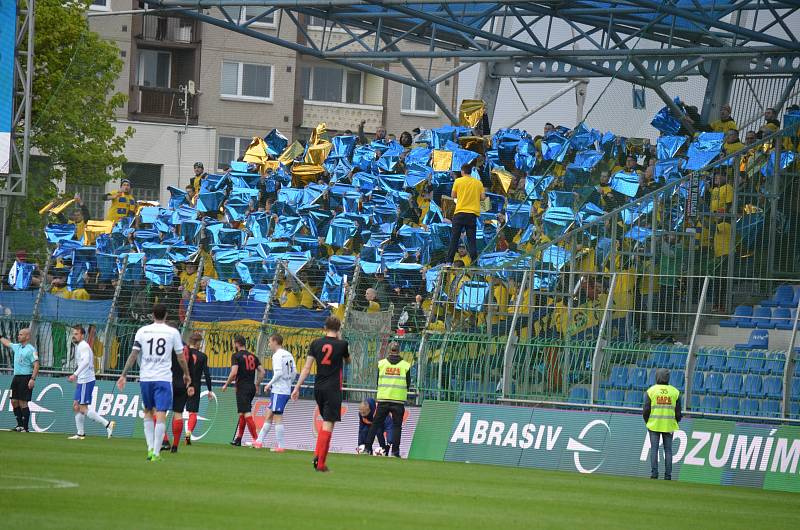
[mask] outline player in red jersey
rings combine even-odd
[[[234,343],[236,350],[231,359],[231,371],[220,391],[225,392],[229,384],[236,379],[236,390],[237,408],[239,415],[239,422],[236,436],[230,445],[240,446],[246,425],[254,441],[257,440],[258,435],[254,420],[251,413],[252,403],[265,373],[264,369],[257,357],[245,349],[246,342],[244,337],[237,334],[234,338]]]
[[[311,343],[308,355],[303,369],[292,393],[291,398],[296,401],[299,396],[299,390],[316,362],[317,370],[314,386],[314,396],[323,420],[322,430],[318,434],[313,464],[316,471],[327,472],[326,460],[335,423],[341,420],[342,388],[343,371],[344,363],[350,363],[348,342],[340,338],[341,321],[333,316],[329,316],[325,322],[325,336],[315,340]]]

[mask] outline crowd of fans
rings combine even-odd
[[[36,266],[24,286],[9,276],[10,288],[38,289],[43,279],[50,294],[75,300],[112,299],[118,286],[122,257],[127,256],[127,269],[121,284],[119,310],[136,320],[155,302],[165,303],[183,318],[192,296],[197,302],[272,298],[279,307],[330,308],[344,317],[344,291],[356,272],[347,260],[357,257],[360,279],[351,310],[371,312],[394,310],[394,323],[414,332],[424,327],[437,272],[447,264],[466,273],[445,272],[441,292],[455,301],[471,274],[480,276],[480,268],[534,255],[534,250],[564,234],[573,226],[636,201],[684,174],[694,146],[720,132],[724,135],[708,162],[740,152],[740,182],[733,182],[733,166],[729,163],[703,175],[708,184],[700,188],[699,202],[704,211],[720,214],[718,219],[698,220],[698,240],[720,258],[727,256],[729,227],[734,185],[759,192],[770,175],[765,170],[778,140],[784,153],[798,152],[797,130],[767,144],[746,149],[782,126],[774,109],[767,109],[762,123],[742,137],[729,106],[723,106],[718,120],[703,125],[691,106],[679,117],[663,114],[653,124],[662,132],[658,142],[599,133],[581,124],[573,130],[547,123],[540,136],[517,130],[501,130],[490,137],[482,107],[458,126],[401,133],[398,140],[380,127],[371,141],[360,131],[328,138],[323,124],[305,141],[290,143],[276,130],[253,140],[245,155],[223,174],[211,174],[197,161],[191,181],[183,190],[172,188],[169,206],[137,202],[130,181],[123,179],[117,192],[108,195],[109,207],[104,220],[93,220],[77,194],[68,208],[51,208],[47,236],[56,253],[46,279]],[[458,179],[475,179],[482,184],[475,228],[454,222],[467,199],[453,198],[453,188]],[[507,313],[518,286],[500,277],[488,301]],[[662,273],[682,271],[674,249],[658,265]],[[273,294],[271,286],[278,259],[298,263],[279,277]],[[787,116],[800,116],[800,108],[788,107]],[[572,213],[572,219],[559,219],[564,207]],[[17,261],[25,262],[24,251],[19,251]]]

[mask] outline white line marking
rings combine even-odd
[[[76,483],[57,479],[40,478],[25,476],[0,475],[0,490],[14,490],[37,489],[52,489],[75,488],[80,486]],[[40,482],[40,484],[22,484],[18,485],[5,483],[9,481],[17,480],[32,481]]]

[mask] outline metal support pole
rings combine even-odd
[[[653,196],[653,209],[651,219],[651,227],[652,233],[650,239],[650,254],[649,258],[651,265],[647,281],[649,290],[647,301],[647,328],[650,333],[653,329],[653,315],[655,283],[657,246],[656,230],[657,228],[658,202],[658,196]]]
[[[125,255],[119,275],[108,317],[104,331],[103,338],[104,336],[103,369],[104,371],[108,370],[108,362],[111,350],[111,331],[112,327],[116,322],[116,310],[121,292],[123,283],[123,279],[128,265],[128,255]]]
[[[191,295],[187,304],[187,309],[182,328],[182,334],[185,343],[187,341],[190,330],[190,324],[192,312],[196,301],[202,277],[205,259],[200,259],[197,267],[196,278],[193,286]]]
[[[425,371],[427,367],[427,360],[425,354],[425,348],[429,333],[428,327],[430,326],[435,312],[435,303],[440,293],[443,282],[444,272],[440,272],[437,278],[436,284],[432,295],[431,304],[431,308],[426,315],[426,319],[419,345],[417,355],[418,368],[417,373],[417,405],[421,405],[423,398],[422,391]]]
[[[352,281],[349,286],[348,293],[346,294],[345,307],[343,318],[342,326],[343,328],[352,309],[352,305],[353,301],[357,295],[357,287],[360,276],[359,258],[357,257],[355,261],[355,266]]]
[[[727,274],[727,289],[725,302],[726,311],[730,312],[732,308],[733,294],[733,278],[735,271],[735,250],[737,238],[736,227],[736,222],[738,213],[739,195],[740,167],[741,156],[736,156],[733,161],[734,165],[733,199],[732,201],[731,210],[728,215],[728,221],[730,225],[730,232]]]
[[[37,340],[37,327],[39,316],[41,302],[44,296],[47,285],[47,278],[51,265],[53,261],[52,254],[48,252],[48,259],[45,265],[45,270],[44,268],[42,279],[32,310],[31,320],[29,326],[31,341],[34,345],[38,347]]]
[[[694,371],[696,363],[696,337],[699,329],[707,294],[710,283],[710,276],[705,276],[695,316],[687,357],[685,371],[685,400],[684,405],[685,409],[690,409],[691,405],[691,398],[693,387],[692,375]]]
[[[256,343],[256,349],[255,353],[257,357],[264,348],[263,343],[266,337],[266,330],[268,326],[268,320],[271,307],[277,288],[279,275],[283,267],[289,270],[284,261],[278,261],[276,267],[271,286],[269,299],[265,305],[264,311],[262,318],[258,337]]]
[[[780,187],[781,160],[782,148],[782,137],[778,135],[773,138],[775,145],[773,150],[774,158],[772,181],[770,188],[770,220],[768,242],[768,250],[767,271],[770,277],[774,277],[774,272],[777,268],[775,265],[775,257],[777,237],[778,209],[778,198]]]
[[[797,305],[787,352],[784,369],[783,380],[783,391],[781,409],[782,417],[787,418],[791,412],[790,403],[793,377],[795,368],[795,357],[794,353],[796,341],[796,337],[798,330],[798,324],[800,321],[800,300]]]
[[[486,319],[486,332],[488,335],[492,335],[492,319],[494,315],[493,307],[494,291],[494,275],[490,273],[488,284],[489,288],[488,295],[488,299]]]
[[[513,128],[514,127],[561,97],[586,83],[584,79],[578,81],[574,81],[550,95],[547,99],[525,112],[518,118],[506,127],[508,128]]]
[[[502,396],[504,398],[510,393],[511,385],[511,374],[516,341],[516,327],[519,314],[519,310],[521,305],[524,293],[524,286],[528,280],[529,270],[525,270],[523,276],[519,292],[517,293],[517,297],[504,353]]]
[[[598,335],[593,354],[592,361],[591,389],[590,394],[590,403],[595,404],[599,393],[600,375],[600,366],[602,362],[602,349],[604,345],[604,332],[609,320],[609,313],[612,309],[613,305],[613,295],[615,290],[617,278],[617,273],[613,273],[605,306],[600,326],[599,325]]]

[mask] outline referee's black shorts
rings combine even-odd
[[[335,422],[341,421],[342,390],[338,389],[320,389],[314,388],[314,395],[320,414],[324,421]]]
[[[172,409],[174,413],[183,413],[186,406],[188,395],[186,387],[176,387],[173,383],[173,404]]]
[[[236,392],[237,409],[238,413],[250,413],[252,409],[252,402],[256,394],[256,389],[255,385],[238,385]]]
[[[31,401],[32,397],[32,390],[28,388],[28,384],[32,376],[30,375],[14,375],[10,386],[11,392],[11,399],[23,401]]]

